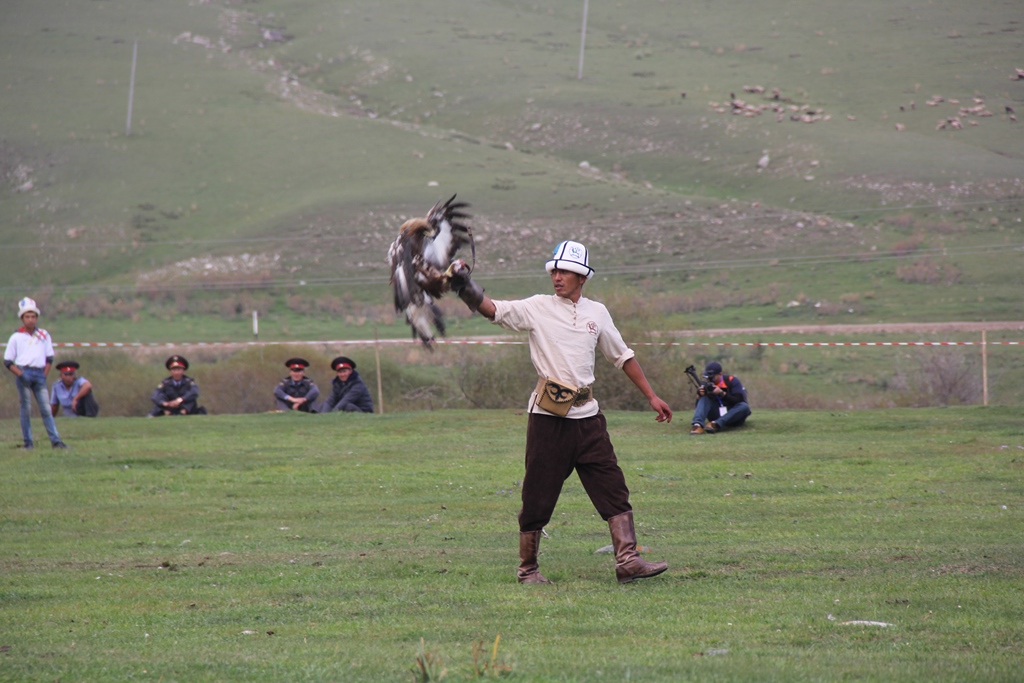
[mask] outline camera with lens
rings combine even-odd
[[[703,395],[712,395],[716,386],[713,382],[708,381],[706,377],[702,379],[697,374],[693,365],[689,365],[684,371],[694,388],[698,390],[698,393],[703,392]]]

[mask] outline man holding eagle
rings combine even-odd
[[[652,389],[631,349],[625,344],[605,305],[582,296],[583,285],[594,272],[585,246],[575,241],[559,242],[546,266],[555,293],[511,301],[492,301],[470,276],[472,270],[463,260],[453,260],[458,246],[472,239],[462,211],[466,204],[452,204],[454,196],[444,206],[436,205],[426,218],[407,222],[389,251],[396,306],[407,300],[421,308],[405,313],[417,336],[429,344],[419,324],[422,306],[436,311],[435,299],[449,289],[456,292],[469,308],[508,330],[528,332],[531,356],[539,381],[530,398],[521,509],[519,513],[520,559],[516,577],[520,583],[551,584],[539,571],[538,554],[542,529],[550,521],[565,480],[575,471],[599,514],[608,522],[614,548],[616,576],[620,584],[655,576],[668,569],[665,562],[648,562],[639,555],[629,493],[592,386],[597,350],[624,372],[647,399],[659,422],[671,422],[672,410]],[[411,283],[418,283],[420,302],[408,290]],[[437,260],[442,245],[448,260]],[[434,235],[442,241],[436,245],[427,245]],[[452,248],[460,233],[465,239]]]

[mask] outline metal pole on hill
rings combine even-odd
[[[582,80],[583,74],[585,40],[587,27],[587,20],[589,0],[584,0],[583,14],[581,34],[581,40],[578,71],[578,80]]]
[[[132,112],[136,69],[138,46],[137,38],[134,42],[130,81],[126,130],[126,137],[131,135]]]

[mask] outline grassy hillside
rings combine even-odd
[[[599,273],[591,291],[656,298],[666,326],[842,318],[850,321],[1019,318],[1024,180],[1024,138],[1010,111],[1024,102],[1024,80],[1014,80],[1024,33],[1013,2],[871,2],[840,6],[800,2],[684,7],[668,2],[592,3],[582,79],[577,79],[582,2],[550,7],[532,2],[457,0],[447,3],[210,0],[198,3],[13,1],[0,8],[0,176],[0,298],[5,310],[29,289],[46,301],[65,338],[167,339],[181,314],[200,317],[196,340],[234,339],[253,307],[281,323],[273,329],[282,339],[328,326],[334,336],[366,336],[370,325],[404,335],[390,310],[383,256],[399,222],[454,192],[474,204],[480,278],[496,296],[517,296],[546,286],[537,266],[556,241],[570,236],[590,244]],[[130,137],[125,133],[133,41],[140,41]]]

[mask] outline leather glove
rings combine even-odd
[[[461,259],[452,264],[451,273],[449,280],[451,288],[467,306],[470,310],[476,312],[483,300],[484,294],[483,288],[472,280],[470,276],[471,272],[468,265]]]

